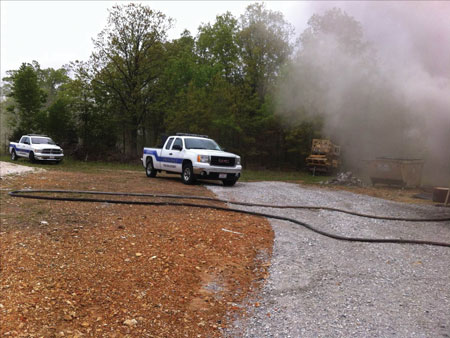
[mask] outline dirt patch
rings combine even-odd
[[[148,179],[143,172],[116,171],[96,173],[79,173],[48,170],[37,175],[9,176],[2,180],[0,246],[0,336],[93,336],[108,337],[131,336],[220,336],[230,312],[242,310],[238,305],[267,275],[267,261],[263,262],[256,257],[272,253],[273,233],[266,219],[212,210],[164,206],[158,207],[119,205],[104,203],[54,202],[13,198],[7,195],[6,189],[68,189],[102,191],[119,191],[214,196],[202,186],[185,186],[179,181],[179,177]]]

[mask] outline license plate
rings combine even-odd
[[[222,179],[226,178],[227,176],[227,174],[219,174],[219,178]]]
[[[55,157],[49,157],[49,159],[55,159]]]

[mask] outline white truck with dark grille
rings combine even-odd
[[[9,147],[9,151],[11,155],[11,160],[17,160],[20,156],[28,159],[32,162],[39,160],[42,161],[47,161],[60,162],[64,157],[63,151],[61,147],[56,144],[51,138],[45,135],[30,134],[28,135],[23,135],[19,142],[10,142]]]
[[[193,184],[197,178],[217,180],[221,180],[225,186],[233,186],[240,177],[242,168],[241,163],[241,158],[235,154],[223,151],[219,145],[213,140],[204,135],[178,133],[178,134],[168,137],[162,148],[144,148],[143,153],[142,162],[148,177],[155,177],[158,172],[164,172],[176,174],[181,174],[182,181],[186,184]]]

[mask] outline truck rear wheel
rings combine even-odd
[[[146,173],[147,177],[156,177],[157,172],[158,171],[154,169],[152,160],[151,158],[147,160],[146,169]]]
[[[13,149],[11,153],[11,160],[16,161],[18,158],[16,153],[14,149]]]
[[[191,163],[190,162],[188,163],[183,164],[183,167],[181,177],[184,184],[190,185],[194,183],[195,181],[195,176],[193,172],[193,168]]]

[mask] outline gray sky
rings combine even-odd
[[[105,27],[108,14],[107,9],[118,3],[125,3],[129,1],[17,1],[1,0],[0,4],[1,8],[1,77],[4,77],[7,70],[18,69],[23,62],[38,61],[42,68],[58,68],[71,61],[80,60],[87,60],[93,50],[92,40]],[[197,32],[198,26],[203,23],[214,22],[216,16],[229,11],[237,17],[244,13],[247,6],[257,1],[142,1],[152,8],[160,11],[175,20],[174,28],[169,33],[169,39],[178,38],[185,29],[189,29],[194,36]],[[309,7],[307,2],[285,1],[268,1],[265,6],[272,10],[281,11],[288,22],[295,26],[297,33],[303,30],[311,13],[307,10]]]
[[[283,12],[286,20],[294,26],[298,36],[306,27],[308,19],[315,13],[321,13],[332,7],[339,7],[362,23],[365,38],[372,42],[382,58],[397,60],[399,66],[414,59],[433,76],[450,78],[450,2],[442,1],[265,1],[267,9]],[[1,0],[1,56],[0,73],[3,78],[7,70],[18,69],[23,62],[38,61],[42,68],[57,68],[76,60],[87,60],[93,50],[92,39],[105,27],[109,8],[118,3],[124,4],[129,1],[21,1]],[[159,10],[176,21],[174,27],[169,33],[169,39],[177,39],[185,28],[189,30],[196,36],[198,26],[203,23],[214,22],[216,16],[229,11],[237,17],[244,13],[247,6],[257,1],[140,1],[154,9]]]

